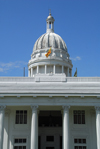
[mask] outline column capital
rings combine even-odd
[[[62,106],[64,112],[68,112],[70,107],[69,105],[64,105],[66,106]]]
[[[98,111],[100,111],[100,106],[95,106],[95,110]]]
[[[0,105],[0,111],[2,111],[7,107],[5,105]]]
[[[37,111],[38,107],[38,105],[31,105],[32,112],[33,111]]]

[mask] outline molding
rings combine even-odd
[[[91,97],[89,98],[93,97],[97,98],[97,94],[99,93],[95,94],[97,93],[68,93],[62,92],[64,93],[58,93],[60,92],[56,93],[52,92],[52,93],[48,93],[47,90],[45,93],[37,92],[33,93],[35,92],[31,93],[22,92],[22,93],[18,91],[14,92],[10,93],[12,92],[8,93],[4,92],[6,93],[1,93],[4,98],[7,97],[15,97],[20,95],[22,97],[33,97],[34,96],[39,97],[43,96],[48,97],[46,96],[51,96],[51,94],[52,94],[53,97],[66,97],[64,96],[68,97],[66,96],[71,97],[79,97],[84,96],[84,98],[87,97]]]

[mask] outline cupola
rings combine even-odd
[[[51,13],[49,13],[49,15],[46,20],[47,24],[47,30],[46,31],[47,33],[54,32],[54,21],[55,21],[53,17],[52,18]]]

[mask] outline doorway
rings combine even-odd
[[[62,149],[62,118],[61,111],[40,111],[39,118],[39,132],[38,147],[40,149]]]

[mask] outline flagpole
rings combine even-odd
[[[51,53],[51,48],[53,47],[50,47],[50,49],[48,51],[45,55],[47,57],[48,59],[48,57]],[[50,66],[51,64],[51,55],[50,57]],[[50,74],[51,72],[51,65],[50,67]]]
[[[51,72],[51,54],[50,56],[50,74]]]

